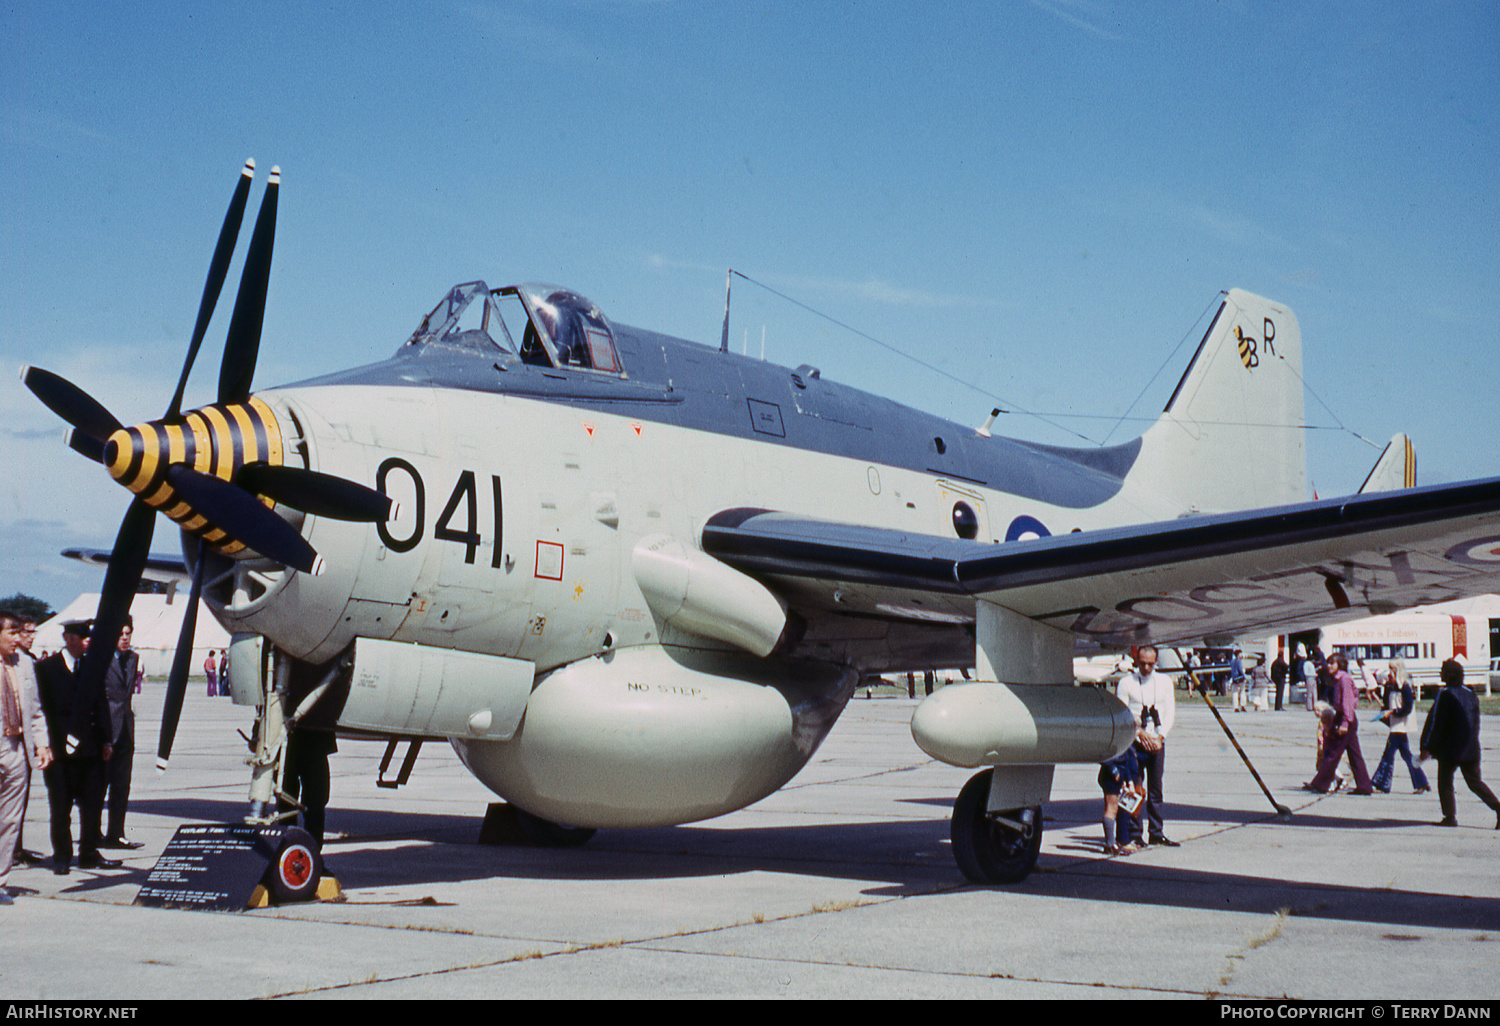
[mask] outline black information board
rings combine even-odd
[[[245,910],[254,890],[275,857],[286,827],[239,824],[199,824],[181,826],[160,856],[134,901],[138,905],[157,907],[180,907],[210,910]]]

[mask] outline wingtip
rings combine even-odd
[[[278,165],[271,168],[268,179],[268,184],[273,185],[279,185],[281,171]]]
[[[310,572],[313,576],[319,576],[323,573],[325,566],[325,562],[322,556],[316,556],[312,565]]]
[[[242,172],[245,177],[253,178],[256,165],[253,157],[249,157],[245,162]]]
[[[169,762],[166,758],[158,757],[155,764],[155,771],[157,775],[161,775],[166,772]]]
[[[21,382],[25,382],[31,368],[29,364],[21,364],[19,375]]]

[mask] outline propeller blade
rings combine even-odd
[[[179,416],[186,384],[207,327],[213,313],[225,279],[241,225],[255,166],[253,158],[246,161],[226,215],[211,263],[200,304],[195,328],[177,387],[164,418],[174,422]]]
[[[68,447],[94,461],[102,464],[104,460],[105,443],[76,428],[67,432],[66,437],[66,443]]]
[[[218,403],[239,402],[248,398],[257,358],[265,308],[274,240],[280,169],[273,166],[252,236],[229,329],[220,373]]]
[[[132,502],[122,521],[101,590],[101,596],[87,651],[78,669],[78,696],[69,730],[68,744],[70,751],[87,730],[91,711],[96,705],[104,687],[105,676],[125,624],[148,557],[154,531],[156,511],[137,497]]]
[[[313,574],[320,573],[322,561],[313,548],[285,521],[237,485],[195,470],[184,464],[172,464],[165,475],[179,497],[199,513],[258,553],[294,569]]]
[[[123,426],[110,412],[80,388],[58,375],[38,367],[22,366],[21,378],[25,385],[50,409],[69,424],[102,443]]]
[[[164,772],[168,765],[186,691],[187,681],[194,655],[193,643],[195,639],[196,622],[206,561],[204,544],[199,540],[190,593],[167,685],[162,713],[156,768],[158,773]]]
[[[383,493],[346,479],[301,468],[266,464],[250,464],[240,467],[234,482],[253,494],[266,496],[278,502],[314,515],[348,521],[383,522],[395,515],[395,503]]]

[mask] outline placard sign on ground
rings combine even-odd
[[[274,858],[285,828],[280,826],[262,827],[243,824],[195,824],[180,827],[161,855],[135,899],[135,904],[156,907],[184,907],[211,910],[242,910],[247,907],[253,891]]]

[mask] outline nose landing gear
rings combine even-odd
[[[290,828],[285,831],[273,862],[268,869],[265,881],[275,903],[280,904],[313,900],[317,895],[323,872],[322,860],[316,843],[310,834],[299,828]]]

